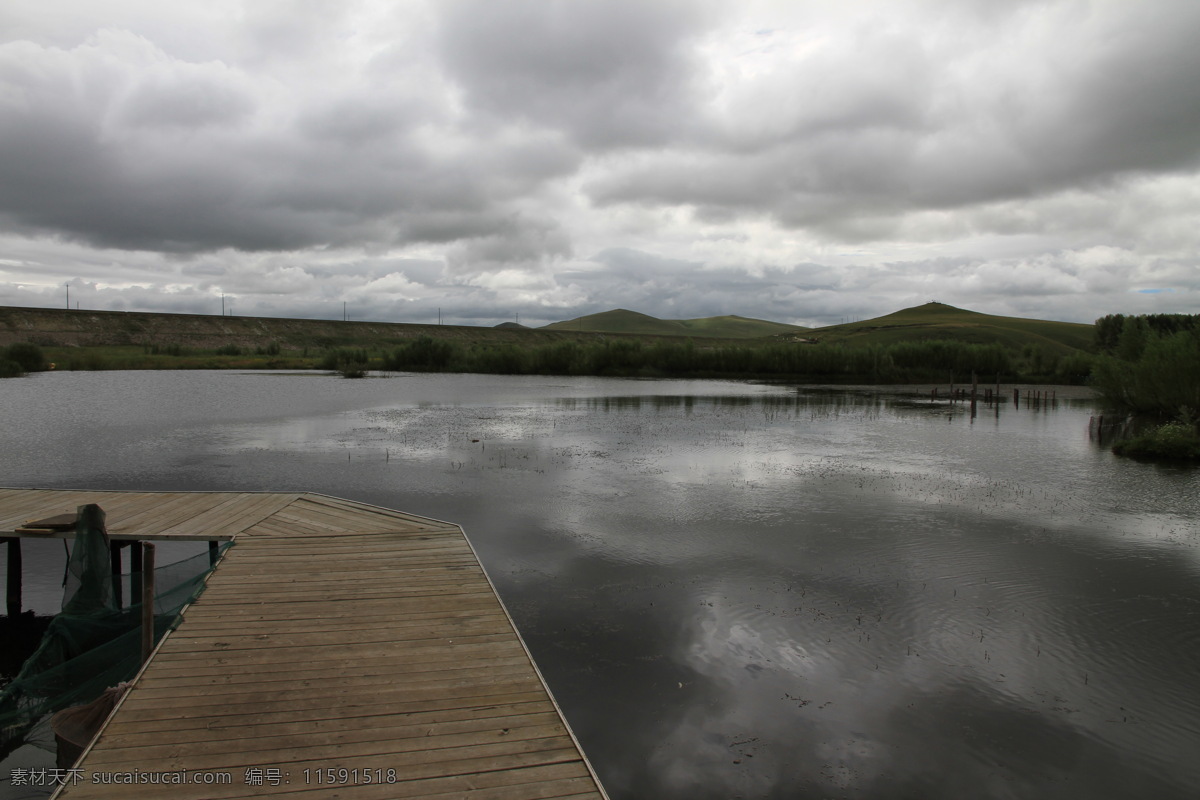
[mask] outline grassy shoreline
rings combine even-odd
[[[665,321],[621,309],[543,328],[446,326],[424,324],[48,309],[0,308],[0,345],[17,341],[39,346],[60,370],[163,369],[334,369],[350,377],[377,370],[475,373],[757,379],[844,383],[969,383],[973,371],[982,385],[1017,382],[1033,384],[1084,384],[1096,357],[1085,348],[1089,325],[991,316],[935,302],[867,321],[811,330],[734,317]],[[651,331],[704,329],[704,337]],[[771,336],[746,335],[769,328]],[[584,323],[604,328],[588,330]]]

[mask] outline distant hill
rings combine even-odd
[[[1094,325],[988,315],[937,303],[931,303],[864,321],[815,329],[735,316],[666,321],[622,308],[533,329],[511,322],[491,327],[357,321],[240,317],[207,315],[0,307],[0,347],[25,340],[42,346],[73,347],[106,346],[216,348],[231,344],[254,349],[276,343],[286,350],[299,351],[348,346],[386,349],[420,335],[459,341],[532,346],[562,341],[591,341],[599,334],[630,337],[667,336],[718,340],[815,341],[826,343],[878,344],[946,338],[973,343],[997,343],[1019,351],[1028,345],[1038,346],[1047,357],[1093,350]]]
[[[813,329],[809,337],[824,343],[879,344],[937,339],[949,339],[980,344],[996,343],[1019,350],[1027,345],[1041,346],[1047,354],[1064,355],[1074,351],[1094,351],[1094,325],[990,315],[932,302],[869,320]]]
[[[576,331],[623,334],[679,336],[715,338],[757,338],[782,334],[793,334],[809,330],[803,327],[731,315],[695,319],[667,320],[624,309],[615,309],[543,326],[541,330]]]

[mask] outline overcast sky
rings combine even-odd
[[[0,305],[65,306],[100,309],[221,313],[221,294],[236,315],[341,318],[427,322],[491,325],[514,318],[534,326],[620,306],[669,319],[734,314],[814,326],[876,316],[934,299],[987,313],[1089,322],[1106,313],[1200,312],[1200,3],[1183,0],[867,2],[608,0],[277,1],[5,0],[0,5]]]

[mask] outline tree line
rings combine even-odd
[[[1163,419],[1174,419],[1185,424],[1196,425],[1200,420],[1200,315],[1166,314],[1126,316],[1117,314],[1104,317],[1096,321],[1096,343],[1101,353],[1092,372],[1092,383],[1109,406],[1120,411]]]
[[[981,376],[1012,376],[1017,368],[1011,351],[998,344],[978,344],[941,340],[849,347],[841,345],[783,343],[750,345],[699,345],[692,341],[647,343],[629,339],[604,339],[592,342],[566,341],[530,346],[453,341],[422,336],[404,344],[382,358],[384,369],[402,371],[663,377],[698,376],[723,377],[811,377],[834,380],[943,380],[956,374],[965,381],[973,370]],[[1053,369],[1061,365],[1048,360],[1046,366]]]

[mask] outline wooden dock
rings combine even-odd
[[[243,798],[276,795],[299,798],[602,798],[606,797],[461,529],[453,524],[321,495],[301,493],[127,493],[0,489],[0,536],[35,535],[18,532],[23,521],[66,513],[87,502],[104,508],[111,538],[234,541],[177,629],[166,636],[55,798]]]

